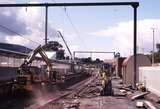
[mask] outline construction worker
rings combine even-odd
[[[107,96],[112,95],[112,85],[110,76],[108,71],[107,70],[103,70],[101,80],[102,86],[101,95],[103,96]]]

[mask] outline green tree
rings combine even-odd
[[[157,43],[156,46],[158,52],[160,53],[160,43]]]
[[[47,51],[57,51],[63,47],[59,42],[55,41],[49,41],[48,43],[42,46],[43,49]]]

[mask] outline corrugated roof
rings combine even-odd
[[[31,49],[24,46],[19,45],[15,44],[4,43],[0,43],[0,49],[11,51],[15,52],[19,53],[17,52],[22,53],[28,53],[32,50]]]
[[[123,64],[121,65],[126,66],[128,64],[128,60],[129,61],[132,56],[133,58],[133,55],[128,57],[123,61]],[[137,54],[137,57],[141,55],[143,56],[147,56],[143,54]]]
[[[32,50],[28,48],[20,45],[12,44],[4,43],[0,43],[0,55],[10,57],[18,57],[18,58],[22,57],[22,58],[28,55],[28,53]]]

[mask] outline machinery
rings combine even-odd
[[[89,72],[83,65],[74,63],[73,61],[48,59],[48,58],[40,44],[35,50],[34,49],[31,53],[24,61],[19,68],[15,86],[16,86],[16,89],[31,91],[32,91],[34,87],[32,87],[37,85],[35,84],[40,84],[44,83],[48,85],[54,84],[61,83],[63,84],[64,82],[72,79],[79,78],[82,76],[87,76],[87,72]],[[45,63],[47,65],[41,65],[41,68],[40,68],[36,66],[31,66],[31,63],[38,58],[35,56],[38,54],[40,54],[41,58]]]
[[[33,49],[33,51],[24,61],[19,68],[18,73],[16,88],[21,90],[23,89],[28,91],[32,91],[33,87],[33,83],[34,83],[51,82],[55,80],[55,76],[54,76],[52,68],[52,63],[51,65],[50,61],[45,53],[42,48],[40,44],[34,51]],[[30,66],[30,65],[35,58],[38,53],[40,54],[44,62],[45,62],[47,66],[47,70],[44,74],[42,78],[42,74],[41,69],[37,67],[34,67]]]

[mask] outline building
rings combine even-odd
[[[139,81],[140,83],[144,83],[144,84],[147,89],[148,90],[153,93],[159,96],[160,96],[160,87],[159,82],[160,84],[160,78],[159,80],[160,76],[160,66],[148,66],[146,67],[140,67],[139,70]]]
[[[115,65],[116,63],[115,68],[115,73],[116,77],[118,77],[122,78],[122,67],[123,61],[127,58],[123,57],[117,57],[115,60]]]
[[[0,82],[10,81],[11,79],[15,78],[17,74],[17,70],[23,62],[25,57],[27,57],[29,52],[32,50],[23,46],[12,44],[0,43]],[[41,62],[40,60],[36,60],[34,61],[33,61],[32,65],[34,66],[38,66],[39,64],[39,67]]]
[[[134,88],[134,66],[133,68],[134,64],[134,56],[131,56],[127,58],[123,61],[122,73],[123,83],[127,84],[128,85],[132,85]],[[139,70],[138,70],[140,66],[151,66],[151,62],[148,57],[148,56],[141,54],[137,54],[137,69],[136,73],[137,71],[136,78],[136,82],[140,81],[138,80],[139,76],[138,78],[139,74]]]

